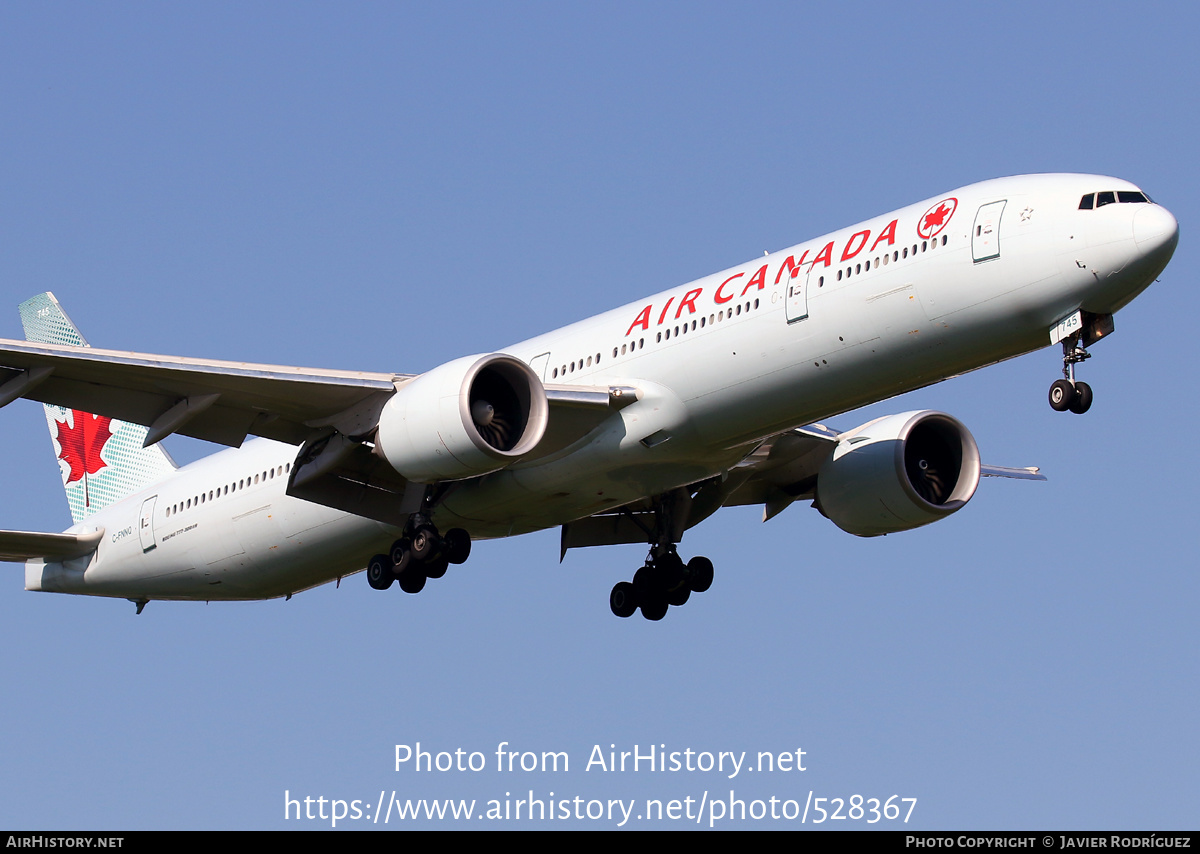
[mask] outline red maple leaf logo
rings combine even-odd
[[[926,215],[924,219],[924,228],[927,230],[933,227],[942,225],[950,211],[944,204],[939,204],[937,210]]]
[[[957,198],[947,198],[930,208],[924,215],[919,222],[917,230],[919,236],[928,239],[939,234],[948,223],[957,208]]]
[[[61,449],[59,458],[69,464],[70,470],[66,483],[71,483],[82,479],[88,474],[94,474],[107,465],[101,458],[100,454],[108,440],[113,434],[110,429],[111,418],[84,413],[73,409],[74,428],[65,421],[55,421],[58,431],[57,440]]]

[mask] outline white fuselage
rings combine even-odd
[[[1173,252],[1177,224],[1167,211],[1156,204],[1116,204],[1080,211],[1081,195],[1101,191],[1137,190],[1125,180],[1086,175],[1032,175],[974,184],[680,286],[505,349],[532,366],[547,385],[636,386],[641,397],[569,447],[458,485],[439,506],[434,519],[440,527],[462,526],[476,538],[506,536],[555,526],[719,474],[735,464],[764,437],[1046,346],[1051,326],[1077,309],[1108,315],[1125,305],[1153,281]],[[386,549],[398,529],[284,495],[295,447],[259,439],[189,465],[152,489],[103,510],[71,530],[106,529],[97,554],[65,565],[29,562],[27,588],[138,598],[237,599],[284,595],[361,570],[373,553]]]

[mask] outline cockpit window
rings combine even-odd
[[[1151,199],[1144,193],[1136,191],[1106,191],[1086,194],[1081,199],[1078,210],[1090,210],[1114,203],[1152,203]]]

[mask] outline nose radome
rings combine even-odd
[[[1168,210],[1157,204],[1143,205],[1134,217],[1133,229],[1135,240],[1139,250],[1147,253],[1168,246],[1173,250],[1178,240],[1178,222]]]

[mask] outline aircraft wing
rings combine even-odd
[[[408,374],[358,372],[210,360],[0,339],[0,407],[20,397],[149,426],[148,445],[176,433],[237,448],[251,434],[298,445],[329,426],[346,436],[366,435],[375,427],[380,412],[397,387],[415,376]],[[611,389],[546,385],[555,428],[538,453],[568,444],[591,430],[614,406]]]
[[[818,473],[844,434],[820,424],[813,424],[771,436],[749,449],[747,455],[723,476],[703,481],[677,491],[675,498],[683,512],[677,516],[678,529],[671,536],[677,542],[685,530],[699,523],[724,506],[762,505],[764,523],[796,501],[814,499]],[[652,502],[642,501],[569,523],[562,528],[560,561],[569,548],[626,543],[646,543],[656,521]],[[1045,481],[1037,467],[1015,468],[983,464],[979,467],[981,476]]]
[[[818,472],[827,457],[831,454],[841,435],[818,423],[770,437],[743,460],[734,471],[749,472],[743,482],[729,492],[722,506],[763,504],[765,522],[797,500],[813,498]],[[1016,468],[981,464],[980,475],[986,477],[1002,477],[1046,481],[1037,467]]]
[[[20,397],[149,426],[148,445],[173,432],[236,447],[252,434],[300,445],[316,428],[376,415],[406,375],[354,372],[207,360],[0,339],[0,406]]]
[[[104,528],[95,531],[78,534],[63,534],[17,531],[0,531],[0,561],[11,562],[23,562],[30,559],[42,558],[48,561],[63,561],[89,554],[95,551],[104,535]]]

